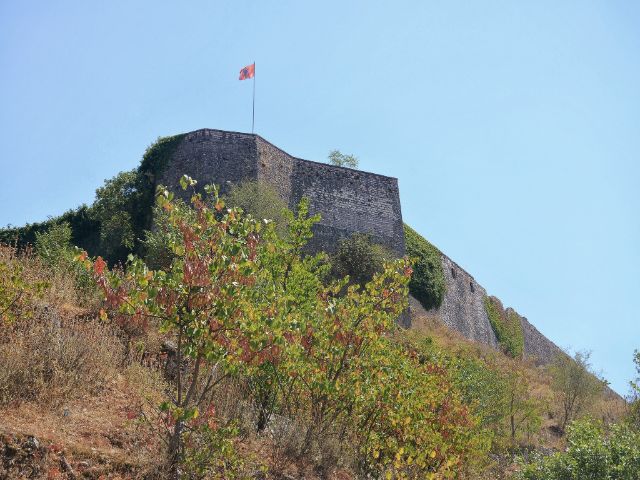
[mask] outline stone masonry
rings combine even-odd
[[[447,326],[461,333],[465,338],[485,344],[497,349],[498,342],[484,307],[484,299],[487,294],[486,290],[467,272],[447,256],[442,253],[442,263],[446,284],[445,296],[440,307],[428,313],[438,318]],[[560,348],[548,339],[541,333],[522,316],[518,314],[523,329],[524,341],[524,355],[538,364],[548,364],[561,352]]]
[[[262,181],[272,186],[281,196],[290,208],[294,208],[304,196],[310,200],[311,214],[319,213],[322,219],[314,228],[314,237],[310,246],[312,249],[330,251],[334,249],[339,240],[357,232],[370,234],[376,241],[400,255],[404,254],[404,235],[397,179],[371,173],[300,159],[292,156],[257,135],[207,129],[203,129],[187,134],[175,152],[171,161],[159,179],[159,183],[172,187],[179,195],[178,180],[184,173],[199,181],[200,185],[215,183],[224,192],[232,185],[247,180]]]

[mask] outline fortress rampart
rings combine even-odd
[[[397,179],[376,174],[300,159],[292,156],[257,135],[206,129],[187,134],[177,148],[170,162],[159,178],[159,183],[176,188],[181,175],[186,174],[197,180],[202,185],[212,183],[218,184],[223,192],[231,185],[247,180],[263,181],[275,188],[291,209],[304,197],[310,200],[311,214],[319,213],[322,219],[315,227],[311,248],[329,251],[334,249],[339,240],[356,232],[370,234],[376,241],[400,255],[404,254],[404,235]]]
[[[172,188],[177,195],[185,195],[178,187],[180,177],[185,173],[203,185],[214,183],[220,187],[223,193],[232,185],[248,180],[255,180],[267,183],[277,191],[290,208],[294,208],[303,196],[309,198],[311,213],[320,213],[322,219],[314,228],[314,237],[310,246],[314,250],[332,251],[341,239],[357,232],[370,234],[378,242],[400,255],[405,253],[403,225],[397,179],[371,173],[295,158],[258,135],[209,129],[201,129],[185,135],[157,182]],[[440,319],[445,325],[459,332],[466,338],[497,348],[498,344],[484,307],[485,290],[473,277],[443,253],[441,258],[446,284],[446,292],[441,306],[427,313]],[[549,363],[561,350],[545,337],[523,317],[519,315],[524,333],[524,354],[541,364]],[[407,314],[399,320],[407,327],[410,322]],[[412,301],[413,309],[418,304]]]

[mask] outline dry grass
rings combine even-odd
[[[0,409],[0,415],[3,420],[0,430],[0,436],[32,436],[45,446],[50,456],[48,468],[54,472],[60,469],[59,457],[64,456],[75,472],[87,478],[154,478],[162,459],[156,439],[134,416],[140,401],[136,391],[131,390],[125,378],[119,375],[113,379],[98,393],[70,399],[58,407],[33,403],[27,403]],[[64,475],[51,475],[51,478],[71,478]]]
[[[34,401],[45,402],[52,405],[59,405],[69,399],[88,393],[95,393],[114,376],[123,359],[123,346],[112,328],[95,320],[71,319],[63,319],[53,310],[43,310],[30,320],[8,327],[4,333],[0,349],[0,404],[13,404],[25,401]]]

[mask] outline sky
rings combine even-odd
[[[0,1],[0,226],[38,221],[93,200],[95,189],[118,172],[136,167],[146,147],[162,136],[206,128],[251,131],[251,81],[237,81],[240,68],[256,61],[256,132],[295,156],[323,162],[332,148],[359,156],[361,169],[398,177],[404,220],[472,274],[488,291],[529,319],[543,333],[563,348],[592,351],[592,364],[624,395],[634,374],[632,354],[640,345],[640,5],[634,1],[332,1],[67,1]]]

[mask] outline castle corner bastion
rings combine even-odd
[[[402,217],[397,179],[381,175],[297,158],[280,149],[258,135],[209,129],[203,129],[185,134],[156,182],[165,185],[179,195],[183,194],[178,188],[180,178],[184,173],[197,180],[202,185],[217,184],[223,193],[232,185],[247,181],[265,182],[277,191],[290,208],[294,208],[304,196],[310,200],[310,214],[320,214],[321,220],[314,228],[314,235],[310,247],[314,250],[332,251],[341,239],[357,232],[371,235],[374,240],[401,256],[405,253]]]

